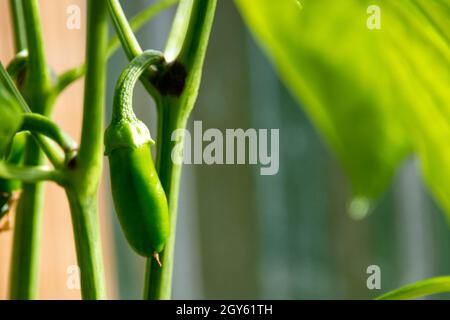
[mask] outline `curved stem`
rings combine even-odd
[[[130,21],[130,26],[132,31],[135,32],[139,30],[155,16],[162,11],[179,2],[179,0],[161,0],[152,4],[148,7],[134,16]],[[66,71],[59,76],[56,91],[57,95],[60,93],[70,85],[85,75],[86,69],[85,63],[84,64]],[[107,57],[109,58],[118,50],[120,43],[120,38],[115,34],[109,41],[107,52]],[[151,84],[147,82],[145,85],[147,91],[151,92]],[[131,61],[136,56],[131,56],[127,58]]]
[[[24,115],[22,125],[19,131],[29,131],[33,133],[37,133],[41,134],[50,138],[54,141],[67,153],[75,151],[78,147],[75,141],[71,137],[61,130],[58,125],[48,118],[44,116],[37,114],[30,113]]]
[[[52,163],[55,168],[62,168],[73,155],[72,152],[67,153],[65,157],[64,152],[63,152],[53,144],[50,140],[43,136],[35,133],[31,133],[31,137],[36,141],[41,150],[45,155],[48,160]]]
[[[132,99],[128,98],[132,96],[135,85],[142,73],[151,66],[155,66],[164,62],[164,57],[162,53],[154,50],[149,50],[144,52],[132,60],[122,73],[117,82],[114,94],[113,113],[113,117],[119,118],[124,117],[129,117],[130,114],[134,114],[132,106]],[[119,119],[114,120],[118,121]]]
[[[56,91],[56,95],[58,95],[74,82],[80,79],[85,75],[86,71],[86,65],[84,64],[82,65],[74,68],[64,72],[58,78],[57,84],[55,89]]]
[[[137,14],[129,21],[129,25],[132,32],[135,32],[141,28],[160,12],[169,8],[179,2],[179,0],[161,0],[152,4],[148,7]],[[108,56],[110,56],[119,48],[120,42],[118,35],[116,33],[110,40],[108,47]]]
[[[119,38],[126,55],[129,61],[132,60],[143,52],[124,13],[120,4],[119,0],[108,0],[108,6],[110,15],[115,29],[118,37]],[[150,80],[154,75],[153,69],[149,68],[144,74],[141,78],[141,82],[148,93],[155,99],[157,99],[159,95],[157,91],[150,82]]]

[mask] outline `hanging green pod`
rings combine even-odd
[[[114,97],[112,120],[105,133],[105,153],[108,157],[109,161],[112,194],[116,211],[123,231],[127,240],[136,252],[142,256],[159,258],[158,253],[162,251],[169,234],[169,219],[167,199],[157,173],[152,159],[151,148],[154,142],[146,125],[137,118],[132,107],[132,100],[134,87],[139,78],[146,69],[152,65],[161,64],[164,60],[162,54],[156,51],[146,51],[133,60],[122,73],[116,85]]]

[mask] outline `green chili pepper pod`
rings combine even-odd
[[[154,166],[151,153],[151,145],[154,144],[147,127],[136,116],[133,111],[132,104],[133,89],[141,74],[151,65],[155,65],[164,61],[162,54],[155,51],[146,51],[131,62],[121,75],[116,85],[113,108],[112,121],[105,133],[105,153],[109,159],[112,192],[115,208],[123,231],[128,241],[138,254],[148,257],[154,256],[158,260],[158,253],[162,251],[169,234],[169,220],[167,199]]]

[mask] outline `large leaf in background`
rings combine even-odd
[[[242,14],[254,34],[273,61],[287,86],[305,109],[316,126],[336,152],[351,180],[355,196],[374,199],[387,187],[397,166],[411,152],[419,155],[426,180],[437,198],[450,214],[450,53],[449,49],[450,27],[450,0],[342,0],[236,0]],[[366,22],[374,17],[373,12],[367,9],[375,3],[380,9],[381,29],[370,30]]]
[[[22,123],[22,114],[19,110],[19,107],[15,101],[9,93],[0,86],[0,162],[6,154],[14,136],[17,131]]]

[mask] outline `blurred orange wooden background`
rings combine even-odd
[[[69,209],[65,194],[62,189],[54,184],[48,183],[46,189],[46,202],[44,215],[43,234],[40,256],[39,299],[80,299],[80,290],[67,288],[69,266],[76,265],[76,260]],[[74,67],[83,62],[84,58],[85,43],[86,1],[80,0],[48,0],[39,2],[44,33],[45,44],[48,60],[55,72],[59,73],[69,68]],[[78,81],[61,95],[54,110],[53,119],[67,132],[78,141],[80,136],[83,94],[83,81]],[[105,213],[104,201],[99,198],[101,217],[101,223],[105,264],[109,298],[117,297],[115,272],[114,267],[114,253],[110,221]],[[0,22],[0,58],[3,64],[7,65],[13,56],[14,52],[8,0],[0,0],[0,10],[2,18]],[[6,299],[8,295],[8,276],[11,247],[12,231],[0,234],[0,299]],[[66,24],[68,16],[67,9],[71,5],[78,5],[81,9],[82,24],[80,29],[67,29]]]

